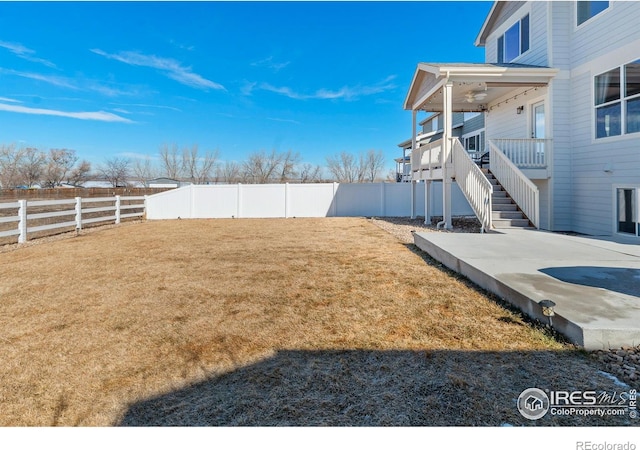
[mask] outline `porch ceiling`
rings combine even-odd
[[[512,92],[523,91],[532,88],[546,86],[558,71],[552,68],[517,64],[432,64],[420,63],[417,69],[404,105],[406,110],[422,110],[432,112],[443,112],[443,86],[447,81],[451,81],[453,85],[452,107],[454,112],[480,112],[488,109],[492,103]]]

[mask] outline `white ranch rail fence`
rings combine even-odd
[[[31,201],[23,200],[7,203],[0,203],[0,224],[15,224],[14,227],[4,225],[0,231],[0,238],[6,238],[16,236],[19,244],[28,241],[29,234],[43,232],[47,234],[54,234],[64,228],[73,227],[78,230],[82,229],[84,225],[106,222],[120,223],[122,219],[143,217],[145,208],[145,196],[115,196],[113,197],[87,198],[77,197],[73,199],[53,200],[39,200]],[[52,223],[40,224],[50,219],[57,219]],[[83,202],[92,207],[83,207]],[[35,209],[40,212],[29,212]],[[11,210],[18,211],[11,214]]]
[[[422,183],[295,183],[281,184],[249,185],[240,184],[226,185],[193,185],[149,196],[146,202],[146,217],[150,220],[200,218],[277,218],[300,217],[350,217],[365,216],[388,217],[410,217],[412,213],[419,216],[424,216],[424,188]],[[473,216],[474,213],[458,186],[454,184],[452,191],[453,203],[452,213],[457,216]],[[430,215],[435,216],[442,215],[442,183],[434,182],[431,190],[433,209]],[[411,190],[414,189],[413,208]]]

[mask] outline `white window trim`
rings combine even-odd
[[[574,25],[574,31],[577,31],[590,24],[596,20],[596,19],[601,17],[607,14],[613,8],[614,4],[614,0],[609,0],[609,6],[604,10],[600,13],[593,16],[581,24],[577,25],[578,13],[578,2],[576,1],[574,5],[573,12],[573,16],[572,20]]]
[[[516,21],[511,19],[518,17],[518,22],[529,13],[529,25],[530,35],[529,50],[528,50],[510,62],[516,62],[523,55],[531,51],[533,47],[533,31],[531,8],[531,2],[527,2],[510,16],[510,20],[504,22],[491,33],[487,38],[487,43],[493,42],[495,50],[495,61],[497,61],[498,54],[497,47],[498,38],[504,35],[505,32],[514,25]]]
[[[498,43],[500,38],[503,37],[503,59],[505,55],[505,50],[504,45],[506,32],[518,23],[520,23],[520,27],[519,46],[522,42],[522,29],[521,22],[524,17],[529,16],[529,47],[526,51],[521,53],[513,59],[509,61],[504,61],[501,63],[507,64],[512,63],[516,63],[524,56],[531,52],[532,48],[532,22],[531,15],[530,11],[528,11],[518,17],[520,18],[513,22],[500,34],[496,35],[496,61],[498,58],[499,53],[498,50]]]
[[[624,69],[626,65],[640,60],[640,55],[635,58],[618,65],[596,73],[590,72],[591,92],[591,97],[590,101],[591,109],[591,140],[592,144],[605,142],[609,143],[618,141],[622,141],[630,139],[636,139],[640,136],[640,132],[628,133],[626,129],[627,128],[626,119],[626,101],[629,99],[635,99],[640,98],[640,94],[636,94],[628,97],[623,96],[626,88],[626,74]],[[596,110],[604,105],[595,105],[595,77],[603,74],[616,68],[620,68],[621,86],[620,99],[615,101],[607,102],[609,104],[620,103],[621,109],[621,135],[602,137],[598,138],[596,135]]]

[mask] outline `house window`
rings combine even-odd
[[[577,1],[577,24],[578,26],[600,13],[609,7],[609,1]]]
[[[484,138],[486,133],[483,131],[477,134],[465,137],[464,138],[464,146],[468,153],[473,153],[478,152],[483,154],[485,147]]]
[[[640,132],[640,60],[638,60],[596,76],[594,89],[596,113],[596,138],[602,138]]]
[[[528,14],[517,22],[498,38],[497,44],[498,56],[498,63],[508,63],[515,59],[529,49],[530,32],[529,27],[529,16]]]
[[[617,191],[617,232],[627,234],[638,235],[637,204],[636,197],[637,191],[636,189],[620,188]]]

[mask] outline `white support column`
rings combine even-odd
[[[452,210],[451,193],[452,178],[453,174],[451,162],[452,135],[452,93],[453,83],[448,80],[443,89],[444,134],[443,137],[444,152],[443,159],[443,224],[445,229],[452,229],[452,225],[451,208]]]
[[[410,215],[411,219],[415,219],[415,193],[414,191],[415,187],[413,167],[413,162],[410,171],[411,175],[410,180],[410,202],[411,200]],[[414,151],[417,145],[417,110],[412,109],[412,132],[411,155],[413,159]],[[422,173],[419,170],[418,174]],[[410,161],[412,162],[412,159]]]
[[[27,240],[27,200],[18,200],[19,208],[18,212],[19,220],[18,226],[19,232],[18,243],[25,243]]]
[[[120,211],[121,203],[121,199],[120,195],[116,195],[115,198],[115,224],[120,224],[121,220],[121,209]]]
[[[82,228],[82,198],[80,197],[75,197],[76,204],[75,205],[75,213],[76,231],[79,232]]]
[[[425,211],[425,216],[424,225],[431,225],[431,209],[432,201],[431,203],[432,181],[430,180],[425,180],[425,203],[424,207]]]
[[[416,218],[415,209],[415,190],[416,182],[412,179],[410,182],[410,186],[411,206],[411,219],[415,219]]]

